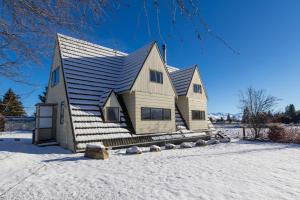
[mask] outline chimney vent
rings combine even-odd
[[[166,44],[164,44],[162,45],[163,57],[165,64],[167,63],[167,48]]]

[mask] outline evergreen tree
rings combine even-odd
[[[230,123],[232,122],[232,120],[230,116],[230,114],[228,114],[227,117],[226,121]]]
[[[249,123],[250,113],[248,108],[247,107],[243,110],[242,123]]]
[[[26,113],[20,100],[19,101],[19,96],[14,93],[12,89],[9,89],[5,94],[3,97],[2,107],[1,109],[1,113],[5,116],[22,116],[26,115]]]
[[[46,96],[48,88],[49,87],[45,87],[45,89],[42,94],[41,94],[38,96],[41,103],[46,103]]]
[[[296,113],[295,106],[292,104],[288,105],[285,109],[285,113],[288,118],[290,118],[291,123],[292,122],[295,122],[296,118]]]
[[[3,112],[4,106],[3,105],[3,101],[1,97],[0,98],[0,117]]]

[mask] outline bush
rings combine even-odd
[[[268,136],[271,141],[280,142],[295,143],[300,144],[300,129],[299,129],[295,127],[285,127],[277,125],[271,125],[273,126],[269,126],[269,131]]]
[[[285,134],[285,130],[283,126],[275,125],[271,125],[270,127],[269,125],[269,129],[268,138],[272,141],[279,141],[284,139],[286,132]]]

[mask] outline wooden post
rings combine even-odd
[[[243,128],[243,140],[247,139],[246,138],[245,127],[241,127]]]

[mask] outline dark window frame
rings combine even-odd
[[[159,71],[154,70],[150,70],[150,82],[156,83],[163,84],[163,73]]]
[[[198,93],[202,94],[202,86],[199,84],[193,84],[193,91],[194,93]]]
[[[206,118],[206,116],[205,111],[201,110],[191,110],[192,120],[205,120]]]
[[[106,121],[109,122],[120,122],[120,108],[118,107],[106,107]],[[117,115],[117,120],[110,120],[109,117],[109,111],[108,110],[111,109],[117,109],[118,111],[117,110],[118,117]]]
[[[60,105],[60,124],[64,124],[64,110],[65,110],[64,106],[65,102],[63,100]]]
[[[146,107],[141,107],[141,120],[144,121],[170,121],[172,117],[171,118],[172,113],[171,109],[166,108],[162,108]],[[152,110],[154,110],[155,109],[160,109],[161,111],[161,117],[160,119],[156,118],[153,117]],[[143,110],[149,110],[150,112],[150,118],[148,117],[145,118],[145,114],[143,117]],[[166,118],[165,113],[168,112],[170,116],[169,117],[167,116]]]
[[[52,71],[51,76],[51,87],[53,87],[57,85],[58,85],[58,84],[60,80],[59,81],[60,78],[59,77],[60,69],[59,71],[60,67],[58,66],[57,68]]]

